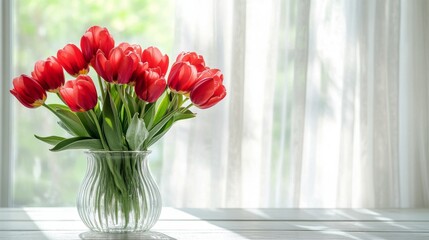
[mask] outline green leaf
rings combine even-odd
[[[59,104],[49,104],[48,106],[55,115],[61,120],[62,124],[59,125],[68,131],[73,135],[78,136],[89,136],[89,135],[82,123],[75,113],[71,112],[66,106]]]
[[[179,113],[174,116],[174,122],[181,120],[192,118],[193,118],[197,115],[196,114],[189,110],[187,110],[183,113]]]
[[[76,134],[72,132],[62,121],[59,121],[57,122],[59,126],[65,130],[65,131],[71,135],[75,135]]]
[[[100,138],[99,134],[96,127],[95,123],[91,117],[89,116],[88,112],[80,112],[76,113],[77,116],[80,120],[82,124],[91,137],[96,138]]]
[[[144,116],[142,116],[145,122],[146,126],[148,126],[148,129],[150,124],[150,123],[154,117],[155,113],[155,104],[151,103],[152,104],[147,104],[148,110],[145,111]]]
[[[137,106],[137,105],[134,98],[130,95],[132,94],[125,94],[125,96],[127,100],[129,109],[132,114],[137,112],[138,111]]]
[[[144,150],[144,142],[148,136],[149,135],[148,130],[147,130],[143,119],[138,118],[139,113],[135,113],[129,126],[126,133],[126,139],[128,143],[131,150],[139,151]]]
[[[172,126],[175,121],[173,120],[175,119],[170,119],[164,126],[156,135],[151,138],[146,147],[148,148],[149,147],[155,143],[161,138],[165,135]]]
[[[109,146],[110,150],[117,151],[124,150],[123,140],[121,123],[118,114],[117,110],[112,98],[110,97],[110,93],[111,92],[107,91],[106,98],[104,102],[103,111],[103,128],[107,142]]]
[[[56,145],[60,142],[64,140],[65,140],[65,138],[58,136],[53,136],[43,137],[35,135],[34,135],[36,138],[42,141],[51,145]]]
[[[65,106],[67,105],[59,104],[48,104],[49,106],[50,107],[54,110],[63,110],[70,111],[69,107]]]
[[[159,122],[165,114],[167,111],[168,107],[170,103],[170,99],[169,94],[165,94],[165,92],[161,101],[156,107],[155,115],[152,122],[151,120],[148,126],[150,129],[151,127],[151,126]]]
[[[176,111],[168,113],[168,114],[164,116],[162,120],[158,123],[151,129],[149,131],[149,139],[151,139],[166,125],[168,121],[173,118],[175,113],[177,113],[177,109]]]
[[[128,118],[125,108],[124,107],[121,109],[120,118],[122,125],[122,132],[125,133],[126,133],[127,129],[128,129],[128,125],[131,124],[128,122],[132,120]],[[125,106],[124,104],[123,106]]]
[[[101,111],[101,107],[102,103],[101,105],[100,102],[95,106],[94,111],[95,112],[98,119],[100,120],[101,118],[101,113],[102,115]]]
[[[176,93],[170,92],[169,97],[170,95],[170,99],[172,99],[169,107],[171,108],[169,109],[176,109],[180,106],[182,105],[183,100],[183,96],[182,94],[178,94]]]
[[[82,123],[75,113],[72,112],[68,110],[59,109],[55,111],[59,114],[57,115],[61,120],[72,132],[76,134],[76,136],[81,136],[81,137],[85,136],[89,136],[89,135]]]
[[[98,139],[94,139],[83,137],[72,137],[74,138],[65,139],[57,144],[51,149],[50,150],[54,152],[66,150],[71,149],[81,149],[98,150],[102,150],[103,148],[100,140]]]

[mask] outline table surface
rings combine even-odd
[[[429,239],[429,209],[184,209],[164,208],[159,220],[150,233],[140,234],[98,234],[90,232],[81,221],[75,208],[0,208],[0,239],[17,240],[84,239],[217,239],[325,239],[407,239]]]

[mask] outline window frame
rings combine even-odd
[[[13,0],[3,0],[0,5],[0,12],[2,17],[0,19],[0,29],[2,33],[0,36],[0,89],[1,93],[0,98],[0,104],[1,108],[0,115],[0,207],[10,207],[13,205],[12,200],[13,165],[12,150],[13,141],[12,134],[13,129],[12,126],[12,121],[13,109],[11,106],[11,97],[8,90],[11,88],[12,58],[13,20],[12,14],[13,14]]]

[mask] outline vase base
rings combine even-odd
[[[121,239],[128,239],[132,240],[136,239],[151,240],[176,240],[176,239],[162,233],[152,231],[130,232],[124,232],[126,231],[118,232],[100,232],[90,231],[79,234],[80,239],[108,239],[112,240]]]

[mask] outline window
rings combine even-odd
[[[0,101],[1,110],[0,113],[0,167],[0,206],[8,206],[11,201],[10,195],[11,185],[11,175],[10,150],[11,142],[9,138],[10,134],[10,129],[11,119],[10,114],[11,107],[9,94],[1,94]],[[1,32],[0,39],[0,79],[10,79],[11,59],[10,57],[11,53],[11,34],[10,36],[11,26],[10,10],[11,6],[10,1],[3,1],[0,5],[0,12],[2,17],[0,19]],[[0,93],[6,93],[10,86],[10,81],[0,81]]]
[[[11,43],[8,34],[2,35],[2,59],[1,106],[2,146],[0,199],[4,206],[9,196],[15,206],[45,206],[72,205],[85,168],[84,155],[79,152],[50,153],[46,145],[32,138],[30,134],[47,135],[62,131],[56,126],[55,118],[42,109],[32,111],[19,106],[7,93],[12,76],[31,72],[35,60],[51,55],[70,41],[77,44],[84,30],[94,24],[108,27],[117,42],[124,41],[139,43],[143,46],[156,45],[170,56],[170,64],[180,51],[196,51],[204,56],[208,65],[223,70],[227,95],[225,100],[208,111],[196,110],[198,118],[176,124],[150,156],[152,169],[160,186],[164,206],[187,207],[427,207],[429,203],[428,167],[429,145],[429,100],[427,74],[428,29],[424,28],[429,16],[428,3],[424,1],[394,1],[292,0],[287,1],[231,0],[158,0],[106,1],[8,0],[2,2],[2,33],[13,31]],[[9,44],[13,43],[13,72],[7,72]],[[14,194],[5,194],[10,181]]]

